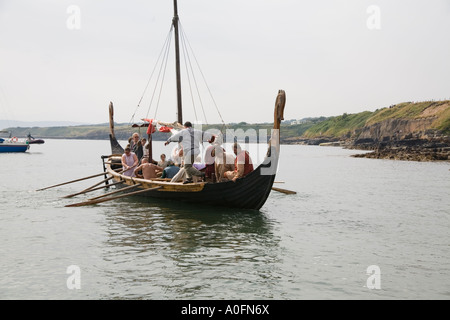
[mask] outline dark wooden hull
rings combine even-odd
[[[198,204],[227,207],[259,210],[265,203],[270,193],[276,175],[261,175],[261,166],[257,169],[245,177],[234,182],[231,181],[219,183],[207,183],[201,191],[195,192],[181,192],[177,191],[173,192],[150,191],[144,194],[145,197],[153,197],[157,198],[188,202]]]
[[[175,198],[190,202],[229,207],[238,208],[259,210],[264,204],[270,194],[275,175],[267,176],[261,175],[260,170],[256,170],[247,176],[234,182],[230,181],[221,183],[210,184],[206,184],[204,188],[201,192],[193,193],[187,193],[181,196],[179,195]]]

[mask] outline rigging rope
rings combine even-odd
[[[188,48],[185,41],[186,37],[186,36],[183,29],[181,27],[181,35],[183,51],[185,50],[187,53],[187,60],[185,57],[186,70],[188,61],[192,74],[198,97],[202,110],[202,111],[206,124],[208,124],[208,123],[204,108],[203,101],[202,101],[198,85],[195,77],[195,73],[192,66],[191,60],[189,54]],[[193,95],[191,90],[192,100],[193,98],[194,100]]]
[[[194,59],[194,61],[200,73],[211,98],[222,123],[223,129],[228,127],[223,118],[202,70],[193,50],[188,38],[180,22],[179,21],[181,40],[181,44],[189,87],[196,120],[198,121],[198,117],[195,102],[191,80],[191,75],[193,80],[206,124],[208,123],[203,102],[200,93],[189,51],[190,51]],[[154,118],[156,119],[158,109],[161,98],[170,49],[172,36],[174,29],[173,23],[172,25],[161,50],[156,63],[148,80],[143,93],[133,114],[130,120],[130,123],[134,121],[135,115],[141,104],[159,64],[159,69],[158,74],[147,112],[146,118],[148,118],[159,84],[160,85]],[[192,75],[189,74],[191,71]]]
[[[180,25],[182,32],[185,36],[187,43],[191,51],[195,61],[205,83],[206,88],[207,88],[212,100],[220,118],[222,123],[225,128],[228,127],[223,119],[223,118],[218,107],[216,102],[209,87],[203,72],[200,66],[193,50],[190,44],[188,37],[187,37],[181,24],[180,22]]]
[[[167,65],[170,46],[170,42],[168,48],[167,46],[167,51],[166,60],[164,65],[164,69],[163,76],[161,81],[161,85],[158,97],[158,99],[155,111],[154,119],[156,119],[157,113],[159,106],[159,104],[163,87],[166,71]]]
[[[153,77],[155,71],[157,67],[163,53],[164,49],[166,49],[168,44],[170,41],[173,26],[172,25],[166,37],[163,47],[162,47],[157,60],[149,78],[146,85],[141,97],[133,114],[130,120],[129,124],[130,124],[135,121],[134,120],[135,115],[140,106],[141,103],[147,91],[149,85]]]
[[[192,88],[190,79],[189,72],[187,64],[186,53],[186,49],[182,39],[182,46],[183,54],[186,70],[187,77],[190,91],[191,95],[191,98],[195,116],[196,121],[198,121],[198,118],[195,105],[194,97],[192,92]],[[183,33],[181,33],[181,37],[183,40]],[[195,77],[194,80],[195,82]]]
[[[157,81],[154,89],[147,113],[146,118],[148,118],[155,94],[156,90],[157,89],[163,66],[164,65],[168,65],[167,64],[168,57],[170,46],[170,41],[167,43],[166,50],[164,57],[165,57],[162,62],[160,68],[158,75]],[[173,25],[170,30],[170,35],[172,35],[173,27]],[[156,118],[156,114],[158,107],[158,105],[155,112],[155,116]],[[162,82],[161,84],[161,88],[160,92],[161,94],[162,86]],[[166,60],[165,64],[164,63],[164,59]],[[158,102],[159,104],[159,100],[158,98]]]

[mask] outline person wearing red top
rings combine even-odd
[[[242,150],[238,143],[234,143],[233,150],[236,155],[235,163],[234,167],[234,171],[228,171],[224,173],[224,178],[225,178],[234,182],[239,178],[245,177],[248,174],[253,171],[253,166],[252,161],[248,152],[249,151]]]

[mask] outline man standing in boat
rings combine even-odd
[[[165,142],[165,147],[171,142],[180,142],[183,148],[184,160],[184,167],[186,174],[187,179],[184,183],[192,183],[193,181],[192,176],[204,177],[206,174],[196,169],[193,165],[195,159],[200,153],[200,142],[208,141],[210,143],[214,142],[215,136],[209,133],[194,129],[191,122],[186,122],[184,125],[185,129],[184,129],[172,136]]]

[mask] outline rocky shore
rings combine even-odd
[[[426,129],[427,123],[433,119],[407,120],[394,119],[364,128],[358,138],[353,141],[348,147],[353,149],[372,150],[372,152],[354,155],[357,157],[361,157],[381,159],[406,160],[413,161],[450,161],[450,137],[435,129]]]
[[[292,138],[283,140],[282,143],[287,144],[312,145],[323,146],[338,146],[349,149],[372,151],[353,155],[353,157],[364,158],[415,161],[450,161],[450,136],[441,133],[435,130],[428,130],[423,132],[410,133],[404,136],[398,135],[386,136],[381,139],[367,138],[356,138],[358,139],[346,138],[338,139],[330,137],[310,138]]]
[[[291,144],[317,145],[328,146],[339,146],[351,149],[372,151],[361,154],[357,154],[353,157],[418,161],[450,161],[450,100],[438,101],[406,102],[373,111],[368,111],[355,114],[345,114],[341,116],[331,117],[311,127],[300,137],[291,137],[282,139],[282,143]]]
[[[386,143],[378,143],[372,152],[361,154],[356,154],[352,157],[359,157],[379,159],[401,160],[414,161],[450,161],[450,144],[441,142],[421,140],[411,141],[397,141]],[[353,145],[351,149],[356,149]]]

